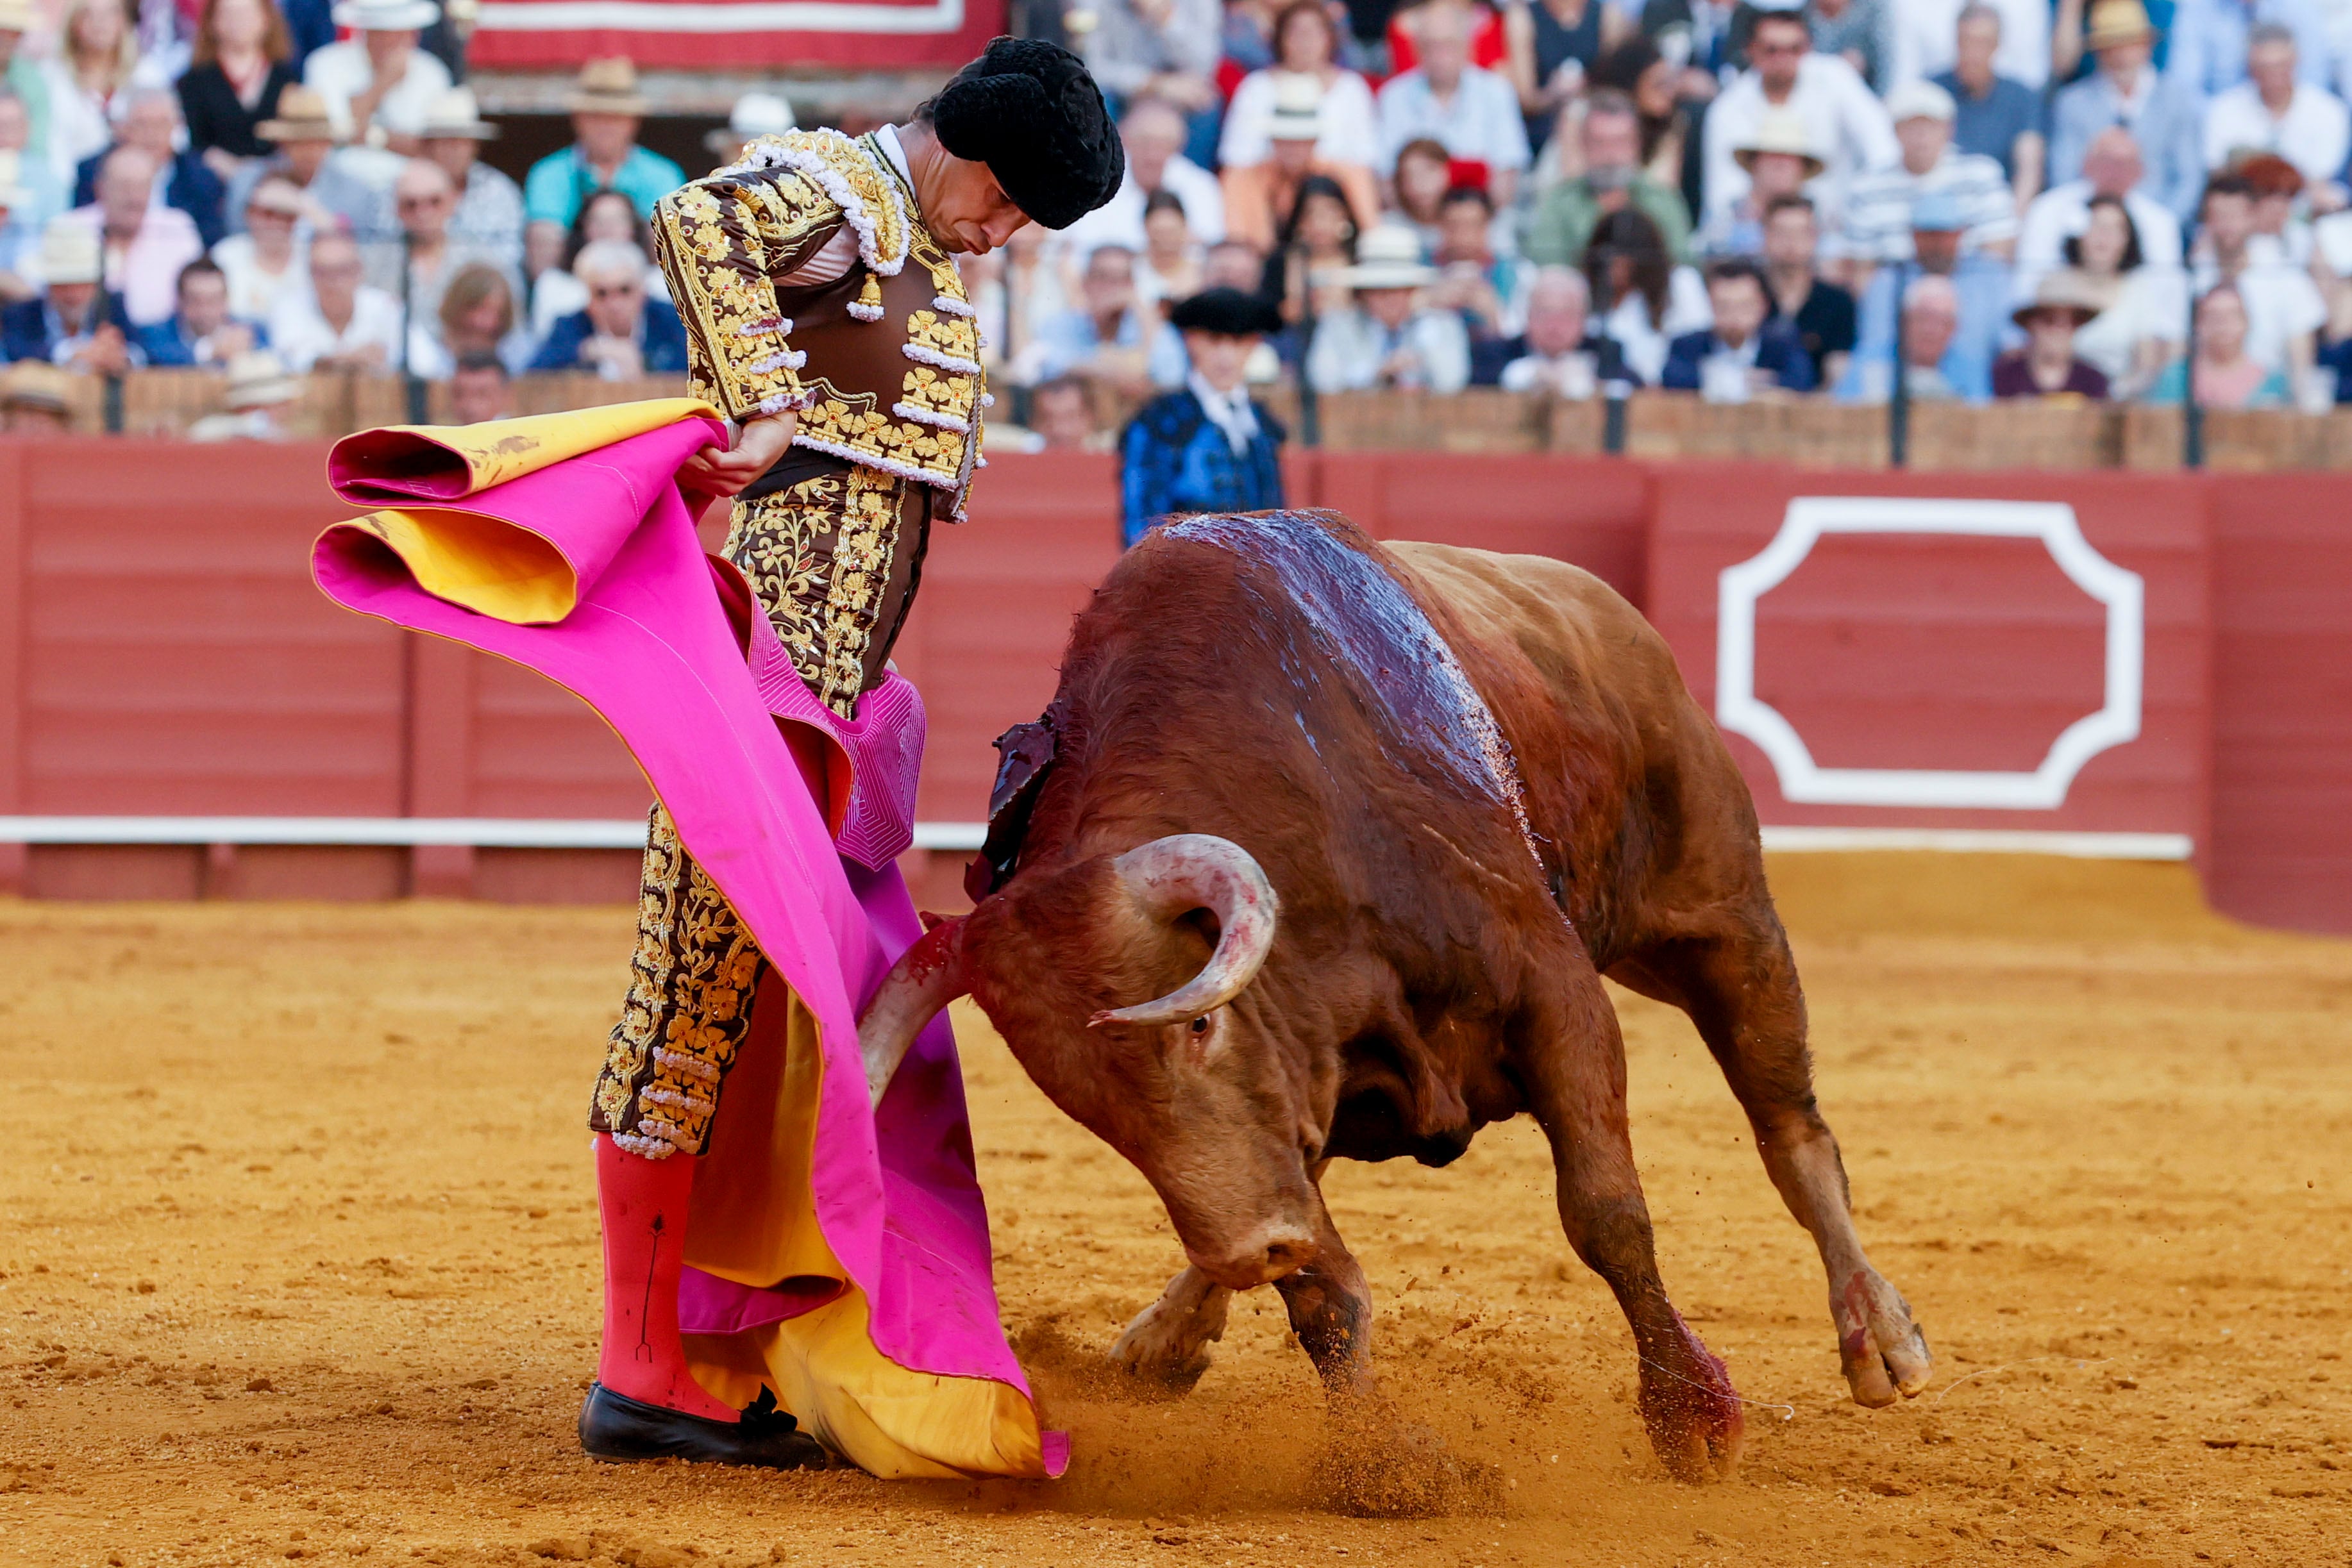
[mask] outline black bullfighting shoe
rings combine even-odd
[[[687,1461],[786,1469],[824,1468],[831,1462],[827,1451],[811,1437],[798,1430],[794,1416],[775,1407],[773,1393],[765,1389],[736,1423],[722,1422],[639,1401],[593,1383],[579,1418],[578,1432],[583,1449],[593,1458],[612,1463],[639,1462],[667,1458]]]

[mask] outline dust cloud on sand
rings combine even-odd
[[[628,955],[628,910],[0,904],[0,1062],[13,1103],[0,1173],[0,1562],[47,1564],[366,1563],[715,1564],[1686,1564],[2352,1563],[2352,945],[2245,930],[2204,913],[2185,869],[1974,857],[1783,857],[1772,868],[1811,996],[1822,1103],[1843,1141],[1866,1240],[1919,1311],[1940,1364],[1920,1400],[1873,1414],[1847,1403],[1811,1244],[1780,1208],[1720,1078],[1681,1016],[1623,993],[1637,1137],[1668,1286],[1752,1401],[1745,1469],[1734,1483],[1696,1490],[1666,1480],[1637,1427],[1631,1343],[1612,1301],[1562,1244],[1543,1144],[1525,1121],[1489,1130],[1453,1168],[1337,1166],[1332,1207],[1375,1283],[1377,1358],[1401,1416],[1499,1482],[1494,1506],[1425,1520],[1364,1521],[1324,1508],[1321,1402],[1270,1291],[1243,1298],[1215,1363],[1189,1399],[1151,1399],[1102,1373],[1100,1353],[1181,1261],[1163,1217],[1134,1172],[1051,1109],[974,1016],[961,1017],[1008,1326],[1077,1456],[1064,1482],[885,1485],[853,1473],[794,1476],[591,1465],[572,1438],[599,1310],[585,1102]]]

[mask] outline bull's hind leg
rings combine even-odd
[[[1933,1362],[1904,1296],[1874,1268],[1864,1249],[1851,1213],[1849,1186],[1835,1138],[1819,1112],[1811,1082],[1805,1002],[1784,933],[1769,910],[1736,936],[1662,944],[1624,967],[1626,984],[1681,1007],[1690,1016],[1747,1114],[1767,1170],[1791,1213],[1814,1238],[1826,1271],[1843,1369],[1857,1403],[1875,1408],[1917,1394],[1930,1380]]]
[[[1232,1291],[1213,1281],[1196,1267],[1189,1265],[1169,1283],[1161,1297],[1131,1322],[1110,1350],[1112,1363],[1134,1375],[1188,1393],[1211,1364],[1207,1345],[1223,1338]]]
[[[1612,1289],[1632,1329],[1639,1359],[1639,1407],[1655,1451],[1673,1474],[1688,1481],[1729,1475],[1736,1468],[1744,1436],[1743,1409],[1724,1366],[1674,1310],[1658,1272],[1651,1225],[1630,1142],[1622,1045],[1615,1017],[1592,971],[1579,954],[1557,1011],[1532,1020],[1517,1055],[1528,1107],[1547,1134],[1555,1162],[1559,1212],[1570,1244]]]

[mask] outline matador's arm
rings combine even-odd
[[[791,322],[779,305],[777,285],[808,262],[845,224],[843,209],[816,182],[790,168],[773,167],[707,176],[667,195],[657,203],[652,222],[656,250],[688,335],[692,391],[737,422],[804,406],[810,401],[797,374],[806,357],[790,347]]]

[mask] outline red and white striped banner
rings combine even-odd
[[[483,0],[468,53],[472,64],[491,68],[575,68],[583,58],[625,54],[644,68],[719,70],[803,66],[871,68],[953,68],[977,55],[989,38],[1004,30],[1007,0]]]

